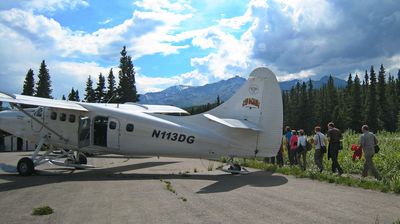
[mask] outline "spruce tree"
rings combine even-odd
[[[64,94],[63,93],[61,100],[64,100],[65,102],[66,98]]]
[[[391,124],[389,123],[394,122],[390,120],[392,116],[391,117],[391,112],[389,108],[386,96],[386,88],[385,73],[385,69],[382,63],[380,69],[378,76],[377,90],[378,106],[378,120],[380,124],[378,129],[382,129],[382,127],[386,130],[390,130],[391,128]]]
[[[305,128],[306,133],[312,133],[315,123],[315,111],[314,107],[315,103],[314,95],[315,95],[312,82],[310,78],[307,85],[307,103],[306,114],[308,114],[308,115]]]
[[[96,98],[94,89],[93,88],[93,83],[91,79],[91,78],[90,74],[86,83],[85,94],[85,102],[87,102],[91,103],[95,102]]]
[[[387,128],[387,131],[393,132],[397,130],[397,103],[398,99],[396,97],[396,86],[395,81],[393,76],[389,73],[387,85],[386,83],[386,95],[388,106],[388,108],[390,116],[389,120],[389,124]]]
[[[217,106],[221,104],[220,98],[219,94],[217,97],[216,104]]]
[[[75,91],[73,87],[68,95],[68,100],[71,101],[76,101],[75,95]]]
[[[21,93],[22,95],[33,96],[34,94],[34,84],[35,86],[34,79],[34,74],[32,69],[29,69],[26,75],[23,87],[23,92]]]
[[[107,87],[107,91],[105,96],[105,100],[104,100],[106,103],[111,102],[116,102],[116,97],[115,81],[115,77],[114,77],[112,68],[111,67],[109,74],[107,78],[107,82],[108,86]]]
[[[78,89],[75,91],[75,100],[76,102],[80,102],[79,92]]]
[[[136,102],[137,100],[137,93],[135,83],[135,73],[134,68],[131,57],[127,55],[126,47],[124,46],[121,52],[120,62],[119,69],[120,67],[119,76],[118,97],[118,103],[132,102]]]
[[[361,92],[360,80],[357,74],[354,79],[354,81],[351,93],[351,100],[350,121],[350,128],[355,131],[360,132],[360,131],[362,124],[362,107],[361,96],[360,92]]]
[[[45,60],[43,60],[40,66],[38,78],[38,82],[36,84],[36,95],[34,96],[48,98],[52,98],[51,95],[52,90],[51,87],[51,82],[49,72],[45,63]]]
[[[98,79],[98,81],[97,86],[95,90],[96,102],[100,103],[105,101],[105,78],[100,72]]]
[[[400,132],[400,111],[397,116],[397,132]]]
[[[378,112],[377,105],[378,107],[376,96],[376,74],[375,74],[373,66],[371,66],[370,73],[370,82],[368,88],[367,100],[366,105],[367,105],[366,112],[366,116],[365,118],[366,122],[370,128],[370,130],[374,131],[374,132],[378,130]]]
[[[395,97],[397,100],[396,108],[395,110],[395,114],[398,114],[400,111],[400,68],[398,71],[396,82],[396,92]]]
[[[368,89],[369,85],[369,78],[367,70],[365,70],[365,73],[363,82],[361,96],[362,94],[362,105],[364,117],[363,118],[363,123],[366,123],[365,119],[366,115],[367,107]]]
[[[330,74],[326,88],[327,93],[326,97],[327,109],[328,113],[327,115],[327,119],[326,123],[320,124],[326,126],[330,121],[334,121],[338,116],[339,111],[338,110],[338,96],[336,87],[335,87],[333,78]]]

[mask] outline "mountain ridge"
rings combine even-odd
[[[201,86],[177,85],[169,87],[159,92],[151,92],[141,95],[140,96],[140,103],[145,104],[156,104],[171,105],[179,107],[187,107],[216,102],[218,95],[221,101],[226,101],[242,86],[246,79],[238,76],[226,80],[222,80],[217,82],[208,84]],[[289,90],[299,82],[303,82],[303,80],[295,79],[294,80],[279,82],[281,90],[285,91]],[[319,80],[312,80],[313,87],[317,90],[327,83],[329,76],[324,76]],[[332,76],[336,87],[346,87],[346,81],[336,77]]]

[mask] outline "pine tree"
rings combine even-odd
[[[365,70],[365,73],[362,88],[361,94],[362,96],[361,101],[362,99],[362,106],[363,110],[362,110],[364,115],[363,119],[363,123],[366,123],[365,119],[367,108],[367,103],[369,82],[369,78],[367,70]]]
[[[131,102],[135,102],[138,100],[137,97],[137,93],[135,83],[135,73],[134,68],[131,57],[127,55],[126,47],[124,46],[121,52],[120,62],[119,69],[120,67],[119,76],[118,97],[118,102],[120,103]]]
[[[73,87],[68,95],[68,100],[71,101],[76,101],[75,95],[75,91]]]
[[[362,105],[361,96],[360,91],[361,93],[360,80],[357,74],[354,79],[354,81],[351,93],[351,101],[350,120],[350,128],[355,131],[359,132],[361,128],[362,124],[362,115],[361,117],[362,111]]]
[[[104,100],[106,103],[111,102],[116,102],[116,97],[115,81],[115,77],[114,77],[112,68],[111,67],[109,74],[107,78],[107,84],[108,82],[107,91],[105,96],[105,100]]]
[[[24,83],[22,95],[33,96],[34,94],[34,84],[35,86],[34,79],[34,74],[32,69],[29,69],[26,75]]]
[[[307,114],[308,103],[307,90],[307,86],[305,82],[302,82],[299,92],[299,103],[298,108],[299,106],[299,112],[298,117],[299,115],[301,119],[299,119],[299,124],[298,128],[301,129],[305,129],[306,126],[309,121],[309,114]]]
[[[221,104],[220,98],[219,94],[217,97],[216,104],[217,106]]]
[[[78,88],[75,92],[75,100],[76,102],[80,102],[80,98]]]
[[[91,79],[91,76],[89,76],[87,82],[86,81],[85,96],[85,102],[87,102],[91,103],[95,102],[96,96],[95,97],[95,92],[93,88],[93,83]]]
[[[61,101],[62,100],[64,100],[65,102],[66,98],[64,94],[63,93]]]
[[[386,96],[386,89],[385,74],[385,70],[383,64],[381,64],[380,70],[378,76],[377,90],[378,106],[378,120],[380,124],[378,129],[382,129],[382,127],[386,130],[392,129],[390,128],[391,124],[389,123],[394,122],[390,120],[392,116],[391,117],[391,112],[389,108]]]
[[[328,81],[326,89],[327,93],[326,97],[327,107],[327,112],[328,110],[327,119],[326,123],[321,124],[325,126],[331,121],[335,121],[338,117],[338,112],[339,114],[338,107],[338,96],[336,87],[335,87],[333,78],[330,74]]]
[[[393,76],[389,73],[388,80],[386,87],[386,96],[388,104],[388,109],[390,117],[389,120],[389,124],[387,128],[387,131],[393,132],[397,130],[397,113],[396,111],[397,105],[396,90],[396,86],[395,81]]]
[[[36,84],[36,95],[34,96],[48,98],[52,98],[51,95],[52,90],[51,87],[51,82],[49,72],[45,63],[45,60],[43,60],[40,66],[38,78],[39,79],[37,83]]]
[[[400,111],[397,116],[397,132],[400,132]]]
[[[95,90],[96,102],[100,103],[105,101],[105,78],[100,72],[98,79],[98,81],[97,86]]]
[[[348,77],[346,88],[345,88],[343,97],[344,99],[344,115],[343,113],[345,121],[343,122],[344,126],[343,128],[346,129],[351,128],[351,124],[352,120],[350,116],[352,108],[352,104],[353,96],[352,97],[353,91],[353,87],[354,83],[353,80],[351,72]]]
[[[312,133],[315,123],[316,123],[315,118],[315,111],[314,106],[315,104],[313,84],[310,78],[307,85],[307,99],[306,114],[308,114],[308,115],[305,128],[306,133]]]
[[[377,131],[378,129],[378,114],[376,94],[376,74],[375,74],[373,66],[371,66],[370,73],[370,82],[368,88],[367,100],[366,104],[367,106],[366,115],[366,119],[365,117],[366,122],[372,131]]]
[[[396,82],[396,95],[395,97],[396,101],[395,114],[398,114],[400,111],[400,68],[398,71]]]

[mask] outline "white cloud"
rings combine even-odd
[[[22,3],[23,7],[29,10],[34,10],[43,12],[44,11],[48,11],[52,12],[58,10],[74,9],[80,7],[87,7],[89,6],[89,2],[85,0],[28,0],[30,1],[25,1]]]
[[[112,22],[112,18],[109,18],[103,21],[98,22],[98,24],[103,25],[110,24],[108,23]]]
[[[201,74],[196,70],[194,70],[189,72],[185,73],[179,75],[166,78],[164,77],[151,77],[143,75],[136,73],[136,84],[139,93],[158,92],[163,90],[171,86],[176,85],[181,85],[198,86],[207,84],[209,82],[208,77]]]
[[[193,10],[193,9],[188,2],[189,1],[182,0],[178,0],[174,2],[173,2],[166,0],[142,0],[140,1],[135,1],[134,4],[135,5],[146,10],[157,12],[173,11],[177,12],[181,12],[187,10]]]

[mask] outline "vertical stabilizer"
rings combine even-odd
[[[275,74],[269,69],[264,67],[260,67],[252,71],[248,79],[245,83],[229,100],[213,110],[209,111],[208,113],[214,116],[222,118],[240,120],[252,123],[256,125],[261,130],[257,132],[257,145],[256,143],[257,156],[267,157],[270,156],[275,156],[279,148],[282,134],[283,116],[283,109],[281,91]],[[256,149],[248,149],[253,151]]]

